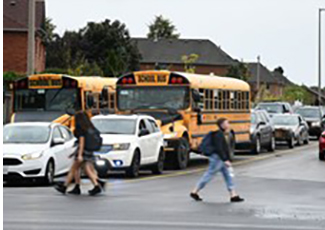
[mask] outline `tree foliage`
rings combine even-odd
[[[139,68],[140,55],[136,46],[131,40],[129,33],[124,24],[117,21],[106,20],[99,23],[90,22],[83,28],[78,31],[66,31],[61,38],[57,33],[47,47],[47,61],[46,59],[47,68],[69,69],[73,73],[85,73],[92,75],[104,74],[106,76],[112,76],[116,77],[128,71],[133,71]]]
[[[176,32],[177,30],[176,28],[170,20],[165,18],[161,15],[160,16],[156,16],[154,22],[149,25],[149,32],[147,35],[148,38],[155,39],[163,39],[161,38],[168,39],[178,39],[180,36],[180,34]]]
[[[247,64],[242,62],[238,62],[237,64],[231,65],[228,69],[228,71],[226,75],[228,77],[236,78],[242,80],[246,81],[248,80],[250,76]]]
[[[198,60],[199,56],[199,55],[192,53],[194,54],[187,55],[183,55],[182,58],[181,58],[184,64],[184,68],[185,72],[190,73],[195,73],[195,65],[194,65],[197,60]]]
[[[312,97],[304,87],[296,85],[291,85],[293,86],[289,86],[284,89],[284,93],[282,97],[283,100],[287,101],[292,103],[298,100],[299,101],[305,104],[311,104],[312,102]]]

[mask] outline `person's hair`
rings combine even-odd
[[[88,115],[85,111],[80,111],[75,114],[75,127],[76,127],[75,131],[78,132],[85,132],[90,129],[94,127]]]
[[[222,124],[226,121],[228,120],[225,118],[219,118],[216,123],[219,129],[220,128],[221,129],[222,128]]]

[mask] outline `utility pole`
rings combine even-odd
[[[260,85],[260,56],[257,56],[257,88],[259,91]]]
[[[322,24],[321,21],[322,11],[325,11],[325,8],[320,8],[319,11],[319,36],[318,53],[318,86],[318,99],[319,105],[321,105],[322,99],[321,94],[322,96],[321,85],[321,74],[322,76],[321,69],[321,61],[322,57],[321,48],[322,43],[321,42],[321,33],[322,35],[321,24]]]
[[[34,73],[35,53],[35,0],[29,0],[28,11],[28,37],[27,64],[27,75],[31,75]]]

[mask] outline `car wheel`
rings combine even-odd
[[[299,134],[299,135],[297,139],[297,145],[300,146],[302,145],[302,138],[303,140],[302,135],[303,134]]]
[[[48,164],[47,165],[45,174],[44,179],[44,183],[48,185],[50,185],[54,183],[55,169],[54,162],[53,160],[49,160]]]
[[[268,149],[269,152],[274,152],[276,147],[276,144],[275,137],[276,136],[272,135],[270,143]]]
[[[137,149],[134,153],[134,154],[131,165],[130,166],[126,171],[126,174],[128,177],[135,178],[139,176],[140,165],[141,163],[141,158],[140,154],[138,150]]]
[[[324,161],[325,159],[325,154],[321,152],[319,152],[319,160]]]
[[[155,164],[152,168],[152,173],[158,175],[163,173],[164,168],[165,154],[163,149],[160,149],[157,162]]]
[[[293,134],[290,139],[288,141],[288,147],[292,149],[293,147],[294,149],[295,143],[295,139]]]
[[[182,139],[179,139],[176,149],[172,154],[172,168],[175,169],[184,169],[187,167],[189,159],[189,154],[190,150],[189,149],[189,145],[188,141],[184,138],[180,138]]]
[[[252,153],[255,154],[259,154],[261,151],[261,140],[259,135],[257,135],[255,139],[254,147],[253,148]]]

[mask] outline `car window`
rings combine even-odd
[[[142,119],[139,124],[139,131],[146,129],[147,129],[146,125],[143,119]]]
[[[270,120],[266,113],[262,112],[262,115],[264,119],[267,123],[270,123]]]
[[[145,119],[145,122],[146,126],[150,133],[154,133],[155,131],[152,125],[148,119]]]
[[[266,123],[267,122],[265,118],[263,113],[259,113],[259,121],[261,122],[265,122]]]
[[[150,119],[149,121],[153,127],[154,131],[155,132],[159,132],[160,130],[158,126],[155,121]]]
[[[55,127],[53,131],[53,138],[52,139],[58,138],[62,138],[62,136],[60,130],[57,128],[59,127]]]
[[[68,141],[72,139],[73,138],[72,134],[67,128],[60,126],[60,130],[65,141]]]

